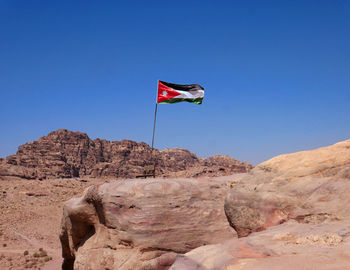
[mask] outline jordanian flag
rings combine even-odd
[[[202,104],[202,101],[204,97],[204,88],[198,84],[184,85],[175,84],[162,81],[158,81],[158,88],[157,103],[165,104],[174,103],[185,101],[198,104]]]

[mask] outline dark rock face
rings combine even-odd
[[[200,159],[194,154],[184,149],[168,149],[161,151],[154,149],[152,154],[152,148],[147,144],[142,142],[140,143],[128,140],[116,141],[109,141],[100,139],[92,140],[84,133],[65,130],[57,130],[33,142],[25,144],[20,146],[16,154],[8,157],[4,160],[0,162],[0,176],[14,176],[28,179],[63,178],[78,177],[82,176],[128,178],[142,174],[144,166],[151,165],[154,161],[157,165],[156,169],[157,175],[170,176],[191,176],[212,175],[217,173],[219,175],[226,175],[239,172],[246,172],[252,168],[251,164],[241,162],[229,157],[217,156],[206,159]]]

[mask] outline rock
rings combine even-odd
[[[258,169],[274,173],[276,178],[282,179],[291,179],[306,176],[332,176],[349,165],[350,161],[350,140],[345,140],[347,141],[340,142],[330,146],[308,151],[304,151],[290,154],[280,155],[258,165],[257,168]]]
[[[121,270],[132,269],[156,270],[168,269],[178,254],[185,253],[197,247],[204,245],[219,243],[226,239],[236,237],[236,233],[228,224],[223,210],[224,198],[228,188],[228,178],[212,179],[199,178],[197,179],[150,179],[144,180],[134,179],[107,183],[93,186],[87,189],[82,197],[69,200],[65,203],[62,221],[62,232],[60,236],[64,260],[64,269],[84,269],[117,269]]]
[[[233,239],[217,245],[210,245],[193,250],[183,256],[179,256],[170,269],[174,270],[181,269],[224,269],[228,270],[241,269],[300,269],[308,265],[313,269],[350,269],[350,264],[348,259],[350,252],[346,251],[350,245],[349,231],[350,219],[350,199],[348,195],[350,191],[349,173],[350,169],[350,139],[328,147],[280,156],[264,162],[231,184],[232,188],[225,200],[225,212],[230,224],[237,232],[239,239]]]
[[[0,177],[15,177],[27,179],[35,179],[37,175],[36,171],[34,169],[21,166],[14,165],[3,162],[4,163],[0,164]]]
[[[220,167],[218,171],[224,171],[228,170],[233,172],[240,173],[249,171],[252,169],[252,165],[246,162],[243,163],[237,160],[235,160],[227,156],[220,155],[216,155],[208,158],[204,158],[200,159],[200,164],[201,162],[202,166],[211,168],[215,166],[216,166]],[[242,166],[244,166],[246,170],[242,170]]]
[[[253,232],[265,230],[268,227],[280,224],[288,220],[289,211],[291,205],[294,205],[292,199],[275,194],[263,193],[256,194],[256,192],[249,193],[237,192],[229,192],[226,198],[225,212],[230,224],[236,231],[239,237],[246,236]]]
[[[110,269],[131,269],[212,270],[259,269],[263,270],[284,269],[288,270],[305,268],[305,264],[314,269],[350,269],[349,257],[350,237],[350,176],[349,140],[324,148],[281,156],[259,165],[248,173],[222,178],[129,180],[94,186],[87,190],[82,198],[70,200],[65,204],[61,239],[66,269],[85,269],[97,269],[101,266]],[[218,157],[207,161],[213,166],[220,166],[225,158]],[[222,215],[223,198],[228,187],[232,187],[225,198],[224,209],[228,222],[224,221]],[[238,239],[235,233],[227,228],[228,224],[237,231]],[[203,166],[207,166],[206,161],[200,160]]]
[[[247,163],[243,163],[232,158],[217,156],[206,159],[200,159],[194,154],[184,149],[166,149],[162,151],[154,149],[152,154],[152,150],[150,146],[143,142],[139,143],[129,140],[115,141],[109,141],[100,139],[92,140],[85,133],[68,131],[62,129],[50,133],[36,141],[22,145],[18,149],[17,153],[8,157],[0,163],[0,176],[14,176],[29,179],[66,178],[87,176],[96,177],[132,178],[143,173],[143,168],[156,162],[156,172],[158,176],[175,177],[185,177],[209,175],[227,175],[240,172],[245,172],[251,169],[251,165]]]
[[[269,228],[265,231],[250,234],[249,236],[237,239],[230,239],[220,244],[203,246],[195,249],[183,255],[178,256],[174,263],[169,270],[225,270],[276,270],[283,269],[287,270],[304,269],[318,269],[322,270],[337,269],[350,269],[349,252],[350,242],[349,231],[350,221],[322,223],[317,226],[310,224],[300,224],[294,221],[289,221],[281,225]]]
[[[237,232],[239,236],[246,236],[250,233],[263,230],[271,226],[277,225],[291,219],[295,219],[299,221],[311,219],[322,221],[325,216],[334,219],[341,219],[350,215],[350,208],[344,207],[345,203],[350,203],[350,199],[347,195],[350,190],[350,184],[348,179],[350,164],[350,140],[330,146],[314,150],[279,156],[259,165],[241,179],[239,183],[235,185],[226,197],[225,206],[225,212],[231,225]]]

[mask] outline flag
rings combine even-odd
[[[157,103],[165,104],[174,103],[185,101],[198,104],[202,104],[202,101],[204,97],[204,88],[198,84],[182,85],[170,83],[162,81],[158,81]]]

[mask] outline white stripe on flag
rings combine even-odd
[[[204,90],[187,91],[183,91],[177,90],[176,91],[181,94],[173,98],[185,98],[187,99],[204,98]]]

